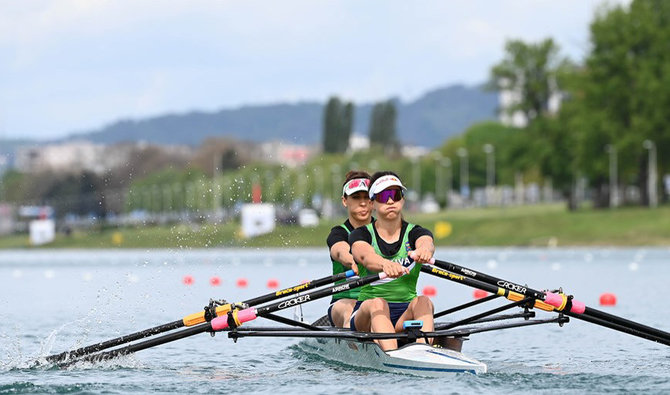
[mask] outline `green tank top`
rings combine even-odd
[[[341,299],[357,299],[362,288],[355,288],[335,294],[332,298],[333,301]],[[333,274],[338,274],[350,270],[341,263],[337,261],[333,260],[332,263],[333,270]],[[350,233],[349,229],[343,224],[339,225],[346,230],[348,235]],[[344,282],[348,279],[344,279],[336,282],[335,284],[339,284]]]
[[[409,258],[408,253],[410,249],[409,240],[409,234],[415,225],[409,223],[402,237],[402,245],[398,252],[392,256],[383,255],[378,244],[375,231],[372,223],[365,226],[371,235],[372,241],[372,246],[377,254],[392,261],[397,262],[410,269],[410,273],[395,279],[388,278],[363,286],[359,295],[358,300],[366,300],[379,297],[384,299],[388,302],[395,303],[402,303],[409,302],[417,296],[416,287],[421,266],[420,264],[416,264]],[[367,275],[378,273],[369,270],[362,265],[359,265],[359,274],[362,278]]]

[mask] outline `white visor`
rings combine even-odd
[[[377,179],[372,185],[369,190],[370,199],[373,200],[376,195],[380,192],[390,187],[395,186],[400,187],[404,191],[408,189],[403,185],[398,177],[391,175],[386,175]]]
[[[349,196],[357,192],[362,191],[368,192],[369,185],[371,180],[364,178],[356,178],[358,179],[353,179],[346,183],[343,188],[343,196]]]

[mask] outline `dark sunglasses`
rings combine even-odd
[[[375,195],[375,200],[380,203],[386,203],[390,197],[394,202],[396,202],[402,199],[404,195],[402,191],[398,189],[392,189],[388,190],[384,190]]]

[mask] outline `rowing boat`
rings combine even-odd
[[[107,360],[202,333],[226,333],[228,337],[236,341],[245,337],[283,337],[303,340],[299,344],[302,349],[330,360],[359,367],[426,376],[440,376],[458,373],[486,373],[487,365],[460,352],[463,340],[476,333],[543,324],[555,323],[562,326],[573,318],[649,340],[664,345],[670,345],[670,333],[589,307],[561,290],[540,291],[445,261],[434,261],[430,264],[423,264],[420,270],[433,276],[490,292],[489,296],[435,313],[434,319],[501,298],[510,302],[453,322],[436,322],[433,332],[423,332],[421,322],[407,322],[407,327],[401,333],[367,333],[329,327],[321,319],[313,324],[306,323],[302,318],[290,319],[274,313],[384,279],[385,273],[373,274],[359,278],[351,271],[314,280],[242,302],[229,303],[224,300],[213,300],[200,312],[188,315],[179,320],[99,343],[49,356],[34,363],[40,365],[48,364],[63,367],[82,361],[94,362]],[[261,318],[285,324],[281,327],[250,327],[245,323]],[[397,339],[401,346],[397,349],[384,352],[375,341],[382,339]],[[535,319],[535,309],[553,314],[549,318]],[[434,340],[431,346],[416,341],[417,339]],[[515,308],[521,310],[515,313],[500,314]],[[345,283],[331,284],[346,279]]]
[[[455,373],[470,373],[475,374],[486,373],[487,365],[460,352],[446,348],[419,343],[410,343],[402,346],[395,350],[384,352],[374,341],[360,341],[348,339],[330,338],[316,338],[303,340],[298,346],[307,353],[314,354],[326,360],[339,362],[350,366],[406,374],[411,374],[421,376],[442,376]]]

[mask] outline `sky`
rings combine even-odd
[[[559,45],[563,54],[579,62],[589,51],[588,27],[598,9],[604,4],[602,0],[421,0],[413,2],[397,0],[285,0],[279,1],[237,0],[161,0],[0,0],[0,139],[27,138],[42,140],[98,129],[121,119],[140,119],[170,113],[182,113],[280,102],[325,101],[332,95],[363,104],[394,97],[408,102],[435,88],[456,84],[474,85],[486,81],[491,67],[503,59],[505,41],[512,38],[534,43],[551,36]],[[608,4],[628,4],[627,0],[610,0]]]

